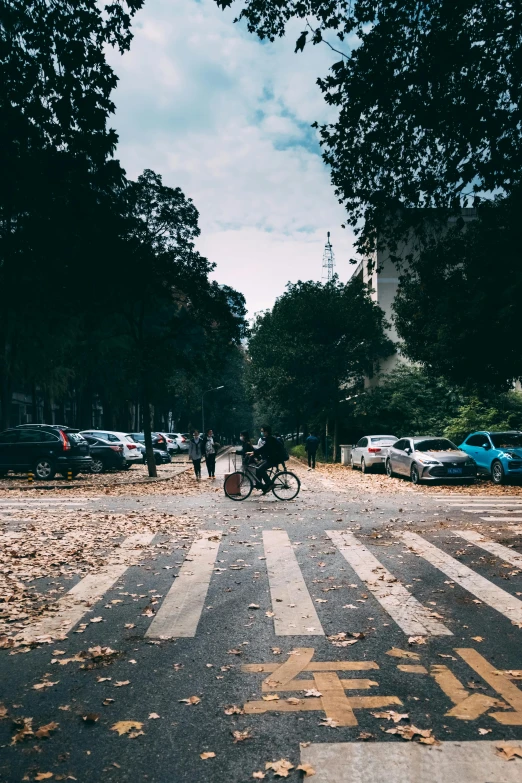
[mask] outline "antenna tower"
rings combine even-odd
[[[327,234],[327,242],[324,249],[323,256],[323,280],[325,277],[327,281],[331,281],[334,275],[335,258],[332,245],[330,239],[330,231]]]

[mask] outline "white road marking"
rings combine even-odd
[[[407,635],[424,635],[437,636],[452,635],[452,632],[436,619],[430,616],[430,611],[423,606],[375,557],[352,533],[345,531],[325,531],[343,556],[386,611]]]
[[[489,516],[487,517],[481,517],[481,520],[487,521],[504,522],[513,522],[522,521],[522,517],[503,517]]]
[[[177,577],[147,631],[145,636],[164,639],[175,638],[190,638],[195,637],[198,625],[204,606],[221,539],[222,531],[210,530],[201,530],[191,547]]]
[[[478,740],[454,742],[445,741],[433,748],[428,748],[420,743],[376,742],[313,743],[301,750],[301,763],[309,763],[315,769],[314,782],[319,783],[373,783],[382,779],[389,783],[458,783],[520,783],[520,765],[517,760],[508,762],[496,754],[501,741]],[[509,740],[504,744],[522,747],[521,740]]]
[[[279,636],[298,635],[306,636],[325,635],[304,580],[288,535],[285,531],[265,530],[263,534],[263,538],[272,604],[272,610],[275,614],[274,621],[275,634]]]
[[[411,549],[445,574],[451,579],[483,602],[499,612],[512,621],[522,622],[522,602],[489,581],[421,537],[417,534],[409,532],[403,532],[399,534],[402,539]]]
[[[522,556],[513,550],[485,537],[477,531],[471,530],[456,530],[454,534],[497,556],[502,560],[511,564],[522,569]]]
[[[463,507],[459,509],[464,512],[469,513],[481,514],[497,510],[503,513],[512,514],[521,514],[522,512],[520,509],[514,510],[510,507],[507,508],[494,506],[495,507],[485,506],[475,506],[471,508],[467,508]]]
[[[61,598],[56,602],[57,612],[22,631],[19,638],[27,642],[36,641],[41,637],[51,636],[55,638],[67,634],[81,619],[90,608],[101,599],[104,593],[111,588],[127,569],[131,565],[141,559],[141,547],[148,545],[154,537],[155,533],[142,533],[129,536],[122,543],[118,553],[126,560],[122,563],[120,559],[107,565],[98,572],[86,576]]]

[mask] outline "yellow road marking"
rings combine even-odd
[[[450,670],[444,665],[431,665],[431,675],[435,680],[439,686],[456,706],[468,698],[469,693],[462,684]]]
[[[340,726],[353,726],[357,725],[357,720],[348,699],[345,694],[344,689],[336,673],[334,672],[316,672],[314,678],[316,687],[321,693],[322,706],[327,718],[331,718]]]
[[[331,662],[316,662],[310,663],[303,667],[302,671],[348,671],[371,670],[379,669],[379,665],[375,662],[371,661],[333,661]],[[255,673],[274,672],[279,668],[280,664],[274,663],[264,663],[260,664],[245,664],[241,666],[241,671],[247,673]]]
[[[496,713],[491,713],[491,716],[498,722],[504,725],[522,725],[522,691],[507,678],[496,670],[492,665],[475,650],[470,648],[460,648],[455,650],[459,656],[472,668],[513,708],[514,712]]]
[[[297,704],[289,703],[283,700],[274,702],[258,701],[245,702],[244,707],[245,714],[258,714],[271,711],[280,712],[315,711],[319,711],[323,710],[322,697],[318,698],[308,698],[301,701]],[[357,696],[346,698],[352,710],[359,709],[376,709],[395,705],[402,706],[402,702],[397,697],[391,696],[376,696],[366,697]]]
[[[428,674],[428,670],[422,665],[397,664],[397,669],[404,672],[414,674]]]
[[[262,687],[262,692],[285,691],[299,691],[312,689],[316,688],[316,684],[314,680],[305,680],[295,679],[290,681],[283,686],[273,684],[272,678],[268,679],[263,682]],[[365,690],[380,684],[375,681],[367,679],[339,679],[335,673],[335,676],[345,690]]]
[[[265,679],[263,683],[263,690],[274,690],[285,689],[285,685],[294,679],[297,674],[301,673],[303,667],[309,664],[313,657],[314,653],[314,648],[298,648],[287,660],[277,667],[270,677]]]

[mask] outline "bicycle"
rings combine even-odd
[[[242,501],[247,499],[254,489],[264,489],[257,476],[251,466],[247,465],[243,470],[231,473],[224,481],[224,492],[229,499],[236,501]],[[300,490],[300,479],[293,473],[285,469],[280,471],[278,467],[276,468],[271,468],[267,471],[270,481],[270,489],[277,499],[289,501],[294,499],[298,494]]]

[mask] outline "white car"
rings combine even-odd
[[[174,453],[188,452],[189,448],[189,440],[184,434],[180,433],[167,433],[168,438],[174,439],[175,447]]]
[[[133,438],[129,435],[123,432],[104,430],[86,430],[81,432],[82,435],[91,435],[95,437],[101,438],[111,443],[119,443],[123,445],[123,452],[126,462],[126,469],[129,469],[132,465],[142,462],[142,454]]]
[[[397,442],[398,438],[390,435],[372,435],[365,436],[358,441],[356,445],[352,447],[350,462],[352,469],[359,468],[365,473],[377,466],[385,467],[386,460],[390,446]]]

